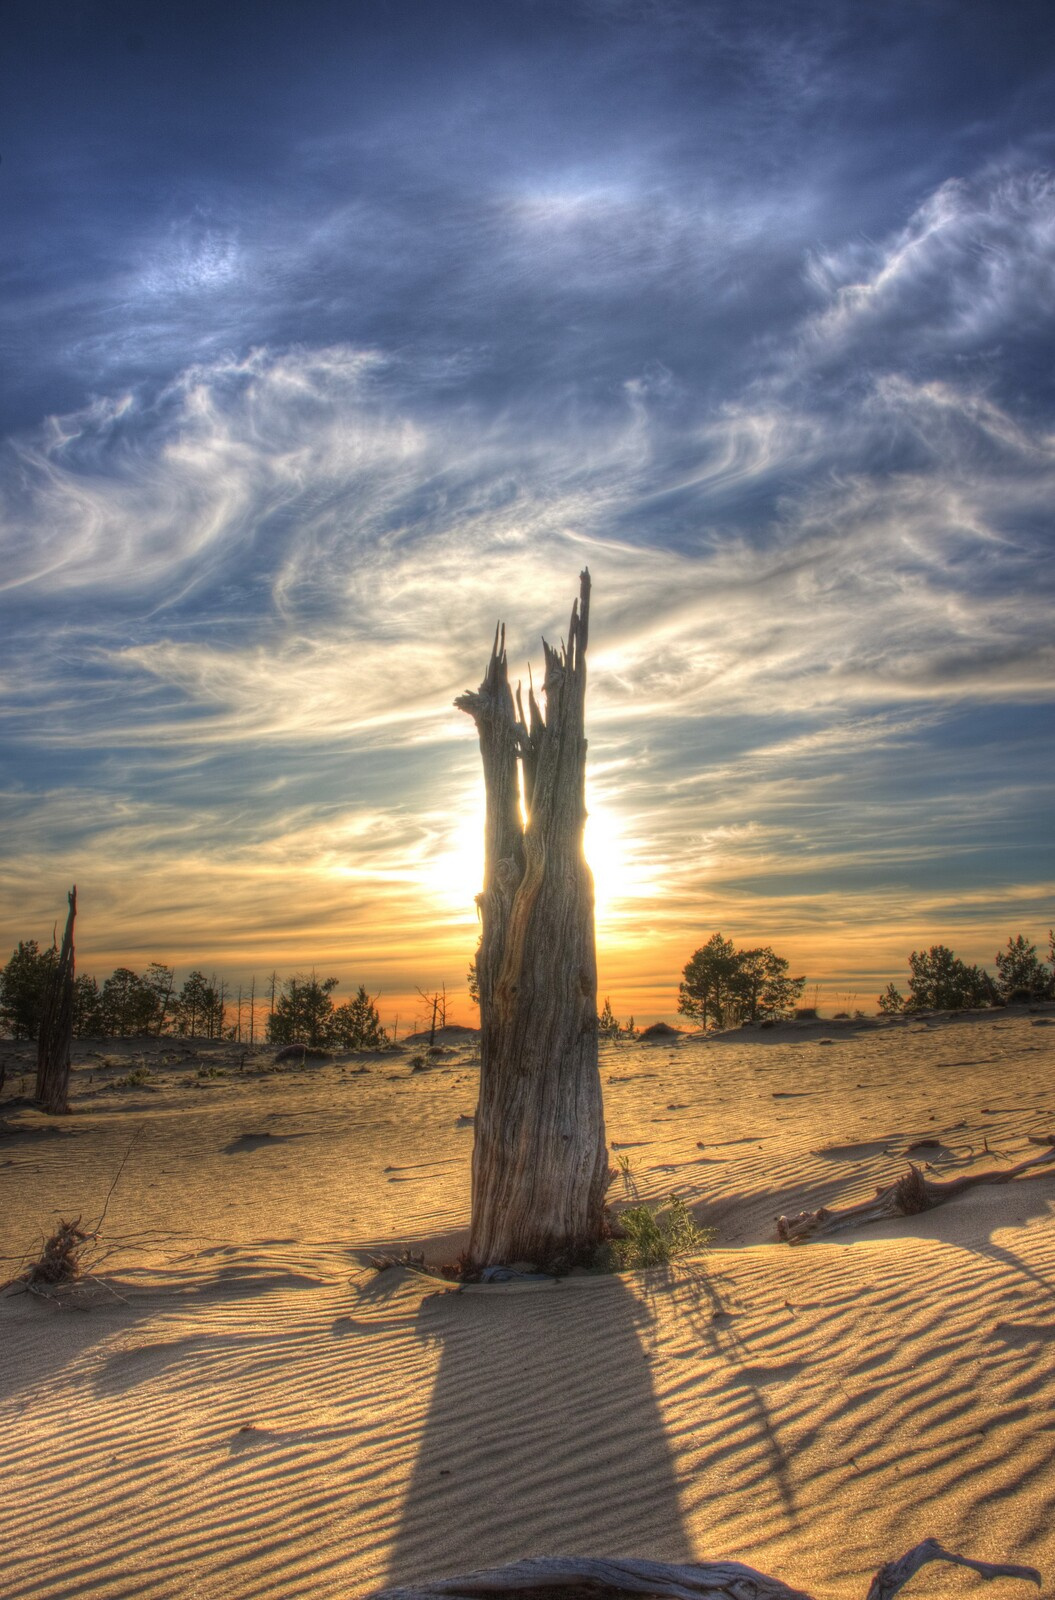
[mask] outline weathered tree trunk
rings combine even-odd
[[[69,1111],[68,1093],[72,1043],[74,989],[74,955],[73,932],[76,913],[76,885],[68,894],[68,916],[58,961],[50,976],[45,995],[38,1036],[37,1069],[35,1098],[46,1112],[63,1115]]]
[[[477,957],[481,1021],[481,1077],[473,1156],[470,1258],[475,1266],[524,1261],[549,1265],[585,1259],[602,1239],[608,1165],[597,1051],[597,1004],[593,880],[583,852],[585,761],[584,712],[590,581],[584,570],[566,645],[558,652],[545,643],[545,715],[529,686],[526,717],[519,686],[514,697],[509,685],[503,628],[498,628],[484,683],[455,702],[475,719],[480,739],[486,794],[484,886],[479,899],[483,932]]]

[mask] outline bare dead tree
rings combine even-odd
[[[558,651],[545,642],[544,713],[529,682],[526,715],[519,685],[514,698],[508,678],[504,628],[499,626],[480,690],[463,694],[454,703],[474,718],[479,735],[486,792],[484,885],[479,900],[482,928],[477,960],[481,1018],[481,1078],[473,1157],[470,1259],[477,1266],[522,1260],[544,1263],[567,1262],[591,1255],[602,1237],[608,1166],[598,1061],[593,881],[584,853],[586,743],[584,725],[590,580],[583,571],[579,599],[572,608],[567,644]]]
[[[430,994],[418,987],[416,991],[430,1009],[431,1014],[429,1042],[430,1048],[435,1042],[435,1036],[437,1029],[442,1030],[446,1025],[446,995],[444,982],[440,991],[436,991]]]
[[[76,912],[76,885],[68,893],[68,916],[58,960],[50,974],[45,992],[38,1036],[37,1068],[35,1098],[45,1111],[51,1114],[64,1114],[69,1112],[68,1094],[72,1044],[75,964],[73,935]]]

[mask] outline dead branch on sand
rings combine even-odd
[[[369,1600],[495,1600],[499,1597],[537,1597],[541,1600],[624,1600],[631,1595],[667,1600],[810,1600],[809,1596],[748,1566],[734,1562],[677,1564],[631,1559],[534,1558],[453,1578],[440,1579],[376,1592]],[[1031,1567],[980,1562],[945,1550],[936,1540],[927,1539],[897,1560],[885,1564],[873,1579],[865,1600],[890,1600],[919,1569],[930,1561],[940,1560],[971,1569],[987,1580],[1007,1576],[1041,1584],[1040,1574]]]
[[[10,1289],[59,1302],[63,1291],[87,1283],[99,1285],[117,1298],[123,1298],[98,1275],[96,1270],[116,1247],[116,1243],[101,1258],[95,1250],[111,1199],[139,1133],[133,1135],[107,1192],[100,1216],[92,1228],[82,1230],[80,1215],[72,1221],[62,1220],[52,1234],[44,1240],[38,1256],[33,1261],[23,1258],[20,1270],[0,1284],[0,1293]]]
[[[409,1246],[405,1246],[397,1252],[378,1254],[368,1254],[368,1262],[375,1271],[382,1272],[395,1267],[404,1267],[423,1272],[427,1271],[424,1254],[412,1252]]]
[[[988,1184],[1005,1184],[1026,1173],[1055,1162],[1055,1135],[1047,1135],[1042,1139],[1032,1138],[1031,1142],[1044,1144],[1044,1153],[1003,1169],[992,1169],[943,1181],[928,1180],[917,1166],[910,1163],[907,1173],[890,1184],[877,1188],[875,1197],[857,1205],[839,1209],[820,1208],[813,1212],[802,1212],[791,1218],[782,1215],[776,1219],[777,1236],[781,1241],[796,1244],[849,1227],[894,1217],[915,1215],[940,1205],[971,1188]]]
[[[20,1285],[30,1292],[47,1292],[43,1287],[71,1283],[81,1276],[82,1256],[87,1245],[93,1241],[94,1235],[81,1229],[79,1217],[72,1221],[61,1221],[58,1227],[44,1242],[38,1257],[1,1287]]]

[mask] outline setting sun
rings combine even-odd
[[[484,842],[484,800],[482,792],[472,796],[448,827],[434,855],[419,864],[419,881],[424,892],[437,900],[445,913],[463,921],[475,921],[475,897],[482,885]],[[589,801],[584,837],[585,856],[594,880],[596,918],[599,926],[609,918],[620,900],[647,892],[644,872],[631,859],[620,818],[607,803]]]

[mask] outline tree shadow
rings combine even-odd
[[[892,1218],[835,1236],[831,1242],[851,1242],[855,1235],[864,1238],[900,1237],[909,1229],[915,1238],[953,1244],[1002,1268],[1037,1288],[1046,1297],[1055,1299],[1055,1278],[1036,1267],[1008,1244],[997,1242],[997,1234],[1029,1223],[1050,1221],[1055,1207],[1055,1169],[1043,1169],[1037,1173],[1021,1177],[1006,1186],[980,1186],[928,1211],[908,1219]],[[976,1207],[982,1207],[1001,1199],[1009,1212],[1014,1208],[1014,1216],[1002,1220],[983,1235],[978,1225]]]
[[[781,1515],[791,1527],[798,1523],[798,1510],[791,1464],[771,1417],[765,1390],[775,1380],[784,1381],[798,1376],[805,1366],[801,1361],[759,1363],[736,1331],[734,1316],[725,1305],[705,1260],[684,1259],[673,1263],[645,1280],[646,1290],[654,1283],[675,1313],[686,1321],[694,1332],[698,1357],[709,1359],[715,1371],[722,1374],[737,1398],[739,1422],[729,1439],[717,1441],[707,1449],[706,1467],[747,1461],[758,1453],[765,1467],[755,1480],[754,1493],[772,1493],[775,1515]]]
[[[618,1277],[568,1282],[531,1291],[500,1285],[474,1292],[431,1296],[421,1304],[416,1336],[440,1346],[439,1369],[392,1553],[387,1583],[405,1584],[439,1572],[458,1572],[541,1554],[648,1555],[677,1562],[694,1558],[682,1516],[674,1464],[652,1383],[646,1344],[652,1320],[648,1309]]]
[[[1055,1280],[1044,1275],[1007,1246],[999,1245],[991,1238],[987,1243],[976,1245],[975,1250],[978,1255],[985,1256],[1031,1283],[1045,1293],[1048,1297],[1055,1298]]]

